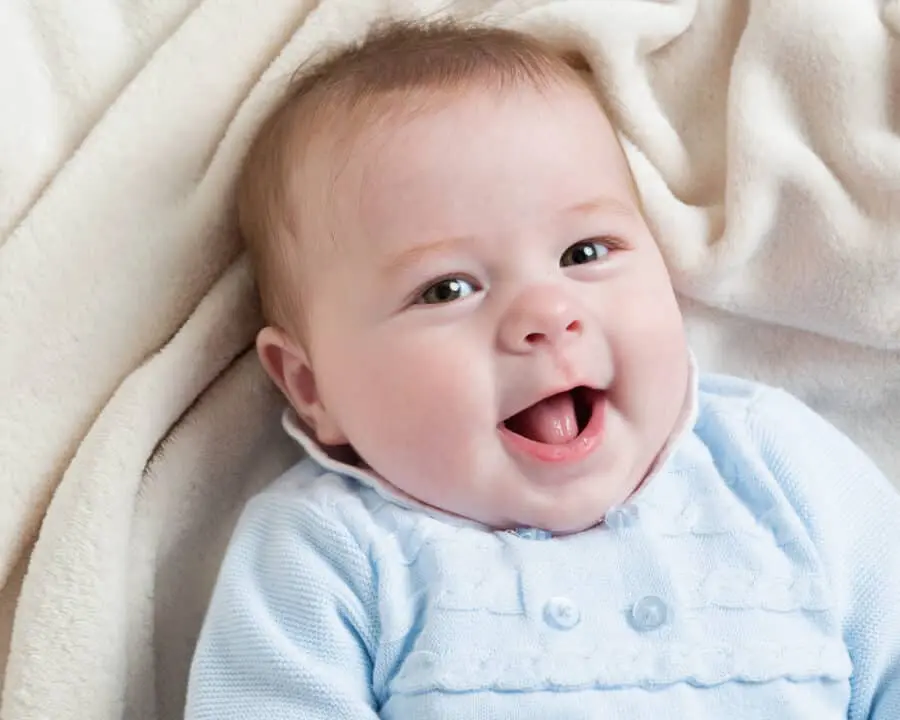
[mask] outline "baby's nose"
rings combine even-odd
[[[526,353],[563,343],[583,332],[583,320],[579,310],[573,300],[558,288],[546,287],[526,290],[511,304],[501,322],[499,333],[500,344],[509,352]]]

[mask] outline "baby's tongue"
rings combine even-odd
[[[570,441],[578,435],[578,426],[572,394],[567,391],[541,401],[512,417],[505,423],[508,429],[532,440],[547,444],[562,444]]]

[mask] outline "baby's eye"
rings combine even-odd
[[[473,283],[466,279],[461,277],[451,277],[440,280],[421,292],[417,300],[417,304],[440,304],[449,303],[463,298],[477,291]]]
[[[590,240],[584,240],[576,243],[569,247],[563,254],[560,259],[560,267],[585,264],[605,259],[609,255],[610,251],[609,247],[600,241]]]

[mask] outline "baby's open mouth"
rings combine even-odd
[[[560,445],[571,442],[583,432],[590,422],[598,399],[602,392],[585,386],[579,386],[543,399],[507,419],[503,423],[507,430],[535,442],[553,445]]]

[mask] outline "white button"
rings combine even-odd
[[[625,504],[625,505],[613,507],[607,513],[605,519],[607,526],[614,530],[619,531],[632,527],[639,521],[639,510],[637,506],[633,504]]]
[[[570,599],[563,597],[553,597],[546,604],[544,610],[544,618],[548,625],[560,630],[567,630],[576,626],[580,621],[580,613],[576,605]]]
[[[667,607],[663,600],[655,596],[646,596],[637,601],[633,606],[631,611],[630,618],[631,624],[634,629],[641,632],[652,631],[662,626],[666,621],[668,613]]]

